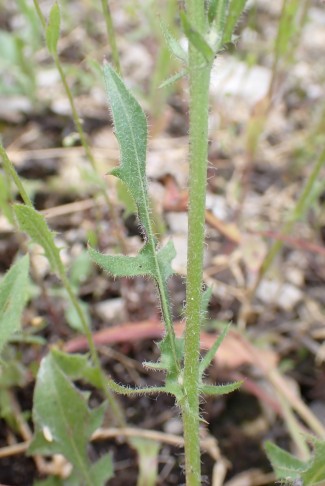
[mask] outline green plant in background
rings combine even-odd
[[[313,457],[307,461],[300,460],[291,454],[287,452],[270,442],[265,442],[265,450],[274,470],[277,479],[284,483],[289,484],[293,486],[298,485],[307,486],[318,485],[320,486],[324,484],[325,480],[325,464],[324,460],[325,456],[325,441],[321,441],[311,438],[314,450]]]

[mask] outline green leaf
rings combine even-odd
[[[125,210],[123,214],[123,219],[126,219],[129,215],[138,213],[137,212],[137,208],[131,194],[130,193],[127,187],[123,182],[123,181],[119,179],[117,185],[117,193],[118,199],[123,205]]]
[[[186,63],[188,62],[188,58],[187,54],[182,47],[178,41],[172,35],[169,31],[165,23],[161,20],[160,22],[162,31],[166,42],[169,49],[172,54],[177,58],[183,62]]]
[[[20,327],[21,315],[26,303],[27,297],[29,262],[28,256],[26,255],[15,263],[1,280],[0,287],[0,351],[14,333],[19,330]]]
[[[208,9],[208,20],[210,25],[211,25],[215,18],[217,14],[217,9],[219,1],[220,0],[210,0],[210,1]]]
[[[150,222],[147,183],[145,171],[147,140],[147,124],[145,114],[137,101],[127,89],[123,82],[116,72],[112,69],[108,63],[105,63],[103,69],[107,95],[114,123],[116,135],[119,143],[121,154],[121,162],[118,168],[113,169],[111,173],[122,180],[127,186],[137,206],[140,221],[144,228],[147,234],[150,233]]]
[[[150,276],[156,280],[158,280],[157,263],[161,274],[166,281],[173,272],[171,262],[175,255],[175,249],[171,240],[162,248],[155,254],[153,254],[150,246],[146,244],[138,255],[134,256],[116,255],[112,256],[108,255],[104,255],[89,247],[89,253],[92,259],[102,268],[108,273],[116,277]]]
[[[211,363],[215,356],[221,344],[229,331],[230,325],[226,325],[223,330],[209,350],[202,359],[200,363],[199,370],[199,375],[202,379],[202,376],[204,372],[208,367]]]
[[[267,441],[264,445],[265,450],[268,458],[271,463],[273,469],[278,480],[279,479],[294,480],[300,478],[301,474],[306,468],[306,464],[289,453],[271,442]]]
[[[226,23],[224,31],[223,39],[223,43],[228,43],[232,41],[232,35],[241,14],[242,14],[246,4],[247,0],[232,0],[230,5],[229,12]]]
[[[213,50],[204,38],[190,23],[185,13],[186,12],[181,12],[180,15],[183,28],[185,34],[189,41],[201,54],[208,63],[210,63],[214,60],[215,53]]]
[[[99,466],[91,464],[87,454],[87,445],[93,432],[102,424],[104,410],[103,406],[93,410],[89,410],[85,396],[76,388],[61,367],[55,353],[51,352],[47,357],[42,360],[38,374],[34,394],[33,419],[35,427],[35,434],[29,449],[29,454],[41,454],[45,455],[62,454],[74,466],[74,471],[79,475],[80,483],[89,486],[104,486],[113,473],[107,456],[107,469],[103,472],[103,457]]]
[[[71,267],[70,272],[70,281],[72,285],[77,286],[83,283],[88,279],[91,274],[93,268],[93,264],[91,260],[87,251],[82,251],[74,260]]]
[[[70,300],[66,309],[65,310],[65,316],[69,325],[72,329],[77,331],[83,334],[85,333],[85,329],[83,324],[80,319],[79,315],[74,304]],[[89,307],[87,303],[77,298],[80,308],[81,308],[88,328],[90,328],[91,320],[89,311]]]
[[[52,8],[50,12],[48,24],[46,30],[46,42],[49,52],[54,56],[57,52],[57,45],[60,33],[60,10],[58,4],[59,3],[55,3]]]
[[[242,384],[242,382],[241,381],[237,381],[229,384],[223,385],[205,385],[207,384],[200,385],[200,392],[201,394],[210,395],[222,395],[230,393],[238,389],[239,389]]]
[[[171,76],[164,81],[159,85],[159,89],[165,88],[166,87],[170,85],[187,75],[188,71],[185,69]]]
[[[20,229],[28,234],[33,241],[43,247],[44,251],[53,271],[60,274],[64,271],[60,256],[59,250],[56,246],[54,239],[54,233],[50,231],[45,219],[42,215],[33,208],[25,205],[18,204],[14,206],[14,210]]]
[[[324,484],[325,480],[325,441],[314,440],[314,449],[313,458],[308,463],[307,469],[303,472],[301,476],[303,480],[303,484],[307,486],[311,485]]]
[[[10,203],[11,202],[10,187],[9,181],[5,177],[1,172],[0,174],[0,209],[3,213],[4,215],[11,224],[13,223],[13,219],[12,210]]]
[[[202,318],[204,318],[207,313],[208,309],[208,308],[212,294],[212,287],[208,287],[203,291],[201,301],[201,306],[200,313]]]
[[[57,349],[53,349],[52,352],[56,362],[62,371],[73,380],[82,380],[93,385],[98,388],[102,387],[101,375],[98,369],[92,365],[87,355],[65,353]]]

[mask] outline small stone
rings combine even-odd
[[[117,323],[126,322],[127,318],[124,299],[120,298],[113,298],[115,299],[110,299],[100,302],[95,305],[95,312],[99,318],[106,322],[111,322],[115,324]]]

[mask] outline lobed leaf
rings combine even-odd
[[[135,202],[138,210],[140,221],[148,235],[150,228],[149,209],[147,183],[145,169],[147,142],[147,124],[145,115],[140,105],[126,87],[121,79],[108,63],[104,63],[103,69],[107,96],[113,119],[116,135],[120,147],[121,157],[120,166],[112,170],[111,174],[119,178],[125,183]]]
[[[29,259],[27,255],[14,263],[1,281],[0,286],[0,352],[10,338],[20,327],[21,315],[26,303],[27,297],[27,289],[29,282],[28,278],[29,264]]]
[[[55,352],[52,352],[42,360],[38,374],[34,393],[33,418],[35,429],[35,435],[28,450],[29,454],[41,454],[45,455],[62,454],[74,466],[74,471],[79,477],[79,483],[89,486],[103,486],[112,475],[112,468],[110,456],[105,456],[100,460],[100,464],[92,465],[87,455],[87,444],[92,434],[102,423],[104,411],[103,406],[93,410],[88,409],[86,397],[73,384],[62,368]]]
[[[52,8],[50,12],[48,24],[46,30],[46,42],[49,52],[53,55],[55,55],[57,51],[57,44],[59,39],[60,31],[60,10],[58,4],[59,3],[55,3]]]
[[[14,210],[20,229],[28,234],[31,239],[42,247],[53,271],[60,274],[63,270],[59,250],[56,246],[54,239],[54,233],[49,228],[44,217],[32,207],[20,204],[15,204]]]

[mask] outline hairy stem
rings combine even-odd
[[[207,174],[208,128],[208,99],[211,65],[205,63],[201,54],[191,45],[189,51],[190,116],[190,126],[189,137],[190,151],[189,162],[190,166],[189,179],[189,213],[186,311],[185,347],[184,360],[184,385],[185,397],[182,409],[185,443],[186,481],[187,486],[199,486],[201,482],[199,434],[199,387],[200,315],[202,292],[203,252],[204,247],[206,182]],[[200,33],[204,34],[206,25],[204,2],[200,0],[187,0],[186,4],[189,20]]]

